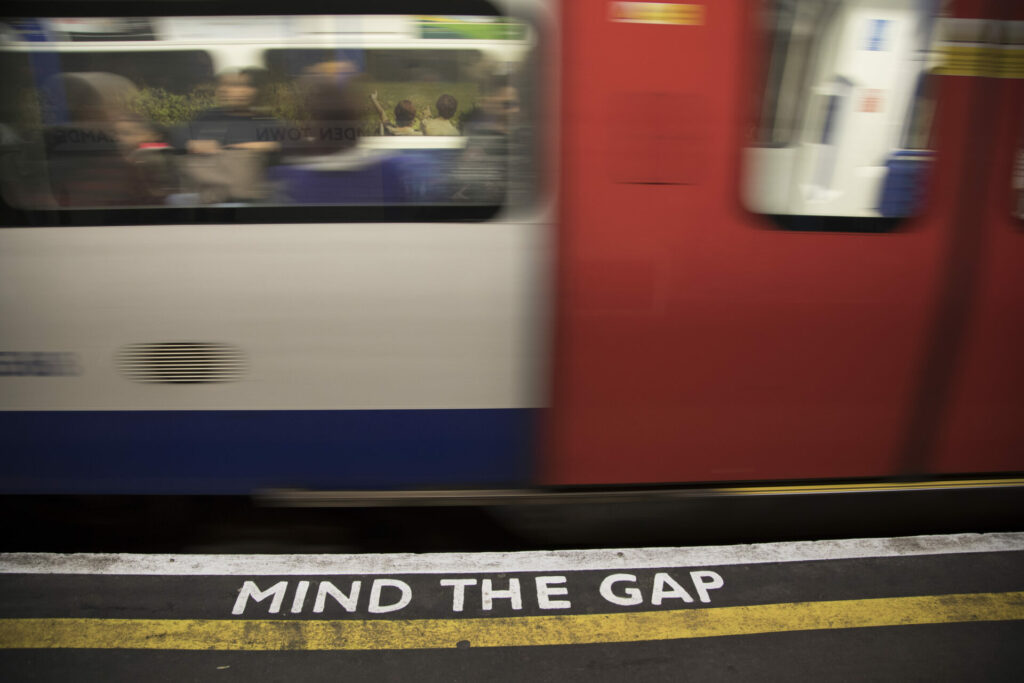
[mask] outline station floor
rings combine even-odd
[[[1018,680],[1024,665],[1024,532],[676,548],[456,554],[326,555],[61,555],[28,553],[0,555],[0,670],[6,680],[487,681],[867,680]]]

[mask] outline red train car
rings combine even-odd
[[[334,491],[333,502],[460,498],[436,490],[465,489],[484,500],[575,491],[702,486],[735,491],[758,484],[932,481],[948,486],[1020,486],[1024,457],[1024,14],[1017,4],[990,0],[476,1],[383,4],[372,11],[311,1],[292,8],[182,2],[171,6],[103,4],[43,3],[16,8],[47,16],[7,20],[0,52],[12,75],[4,95],[0,260],[0,421],[9,449],[0,474],[2,493],[246,494],[256,490]],[[224,73],[244,92],[230,105]]]
[[[896,221],[857,208],[837,211],[827,202],[760,210],[748,187],[761,181],[751,147],[780,145],[758,133],[779,57],[770,42],[800,39],[798,26],[784,36],[776,24],[765,28],[765,3],[676,4],[568,3],[563,7],[562,172],[554,396],[544,481],[550,485],[910,476],[1019,471],[1024,440],[1024,366],[1015,350],[1024,339],[1024,230],[1018,208],[1024,91],[1008,35],[1021,26],[1005,3],[952,2],[934,23],[939,62],[919,66],[932,82],[934,119],[920,199]],[[842,75],[843,55],[829,57],[827,42],[848,40],[862,62],[893,46],[872,46],[870,32],[890,30],[895,2],[826,7],[854,33],[817,42],[805,34],[811,68],[830,79]],[[897,91],[854,84],[848,88],[847,127],[897,105]],[[991,61],[962,68],[948,62],[985,49]],[[814,74],[808,88],[790,98],[815,97]],[[922,11],[922,3],[905,3],[906,16]],[[807,134],[792,146],[809,146]],[[874,142],[887,133],[872,128]]]

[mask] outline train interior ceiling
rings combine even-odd
[[[302,14],[247,15],[14,17],[0,23],[0,318],[0,423],[11,447],[0,466],[0,494],[241,495],[270,490],[397,491],[716,486],[749,482],[1013,479],[1024,470],[1024,267],[1023,13],[1013,4],[968,0],[751,0],[692,4],[510,1],[458,4],[460,14]]]

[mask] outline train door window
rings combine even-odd
[[[14,19],[0,25],[0,61],[9,75],[0,86],[0,130],[3,134],[0,191],[6,225],[190,222],[478,220],[533,200],[536,184],[536,74],[538,34],[528,20],[494,15],[487,5],[480,16],[340,15]]]
[[[931,42],[939,3],[916,0],[762,0],[759,15],[764,68],[752,144],[745,150],[742,196],[748,210],[768,215],[782,229],[880,232],[893,229],[902,218],[918,212],[932,155],[929,144],[934,98],[934,79],[929,76],[932,61]]]

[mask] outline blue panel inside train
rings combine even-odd
[[[887,171],[880,198],[878,209],[883,217],[898,217],[914,215],[918,212],[923,200],[927,173],[932,161],[932,152],[925,150],[900,150],[893,153],[886,163]]]

